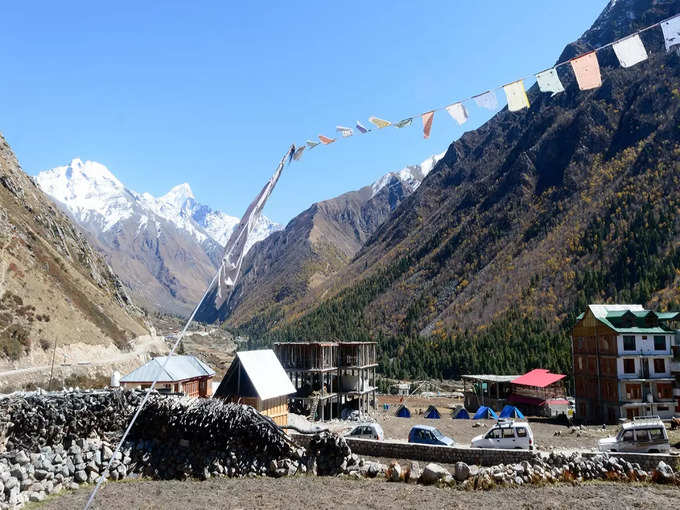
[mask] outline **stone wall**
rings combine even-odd
[[[366,456],[399,459],[404,459],[451,464],[459,462],[481,466],[492,466],[500,464],[512,464],[531,460],[538,454],[534,451],[520,450],[486,449],[477,449],[417,444],[393,441],[380,441],[345,437],[346,441],[353,453]],[[660,460],[675,468],[680,460],[677,456],[661,454],[645,454],[613,453],[609,455],[622,458],[631,463],[638,463],[645,470],[656,468]],[[293,438],[302,446],[306,446],[311,436],[297,435]],[[594,452],[581,454],[586,458],[592,458],[599,454]]]

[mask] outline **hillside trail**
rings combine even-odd
[[[62,372],[67,372],[71,369],[101,368],[110,365],[124,365],[141,361],[147,361],[151,353],[164,354],[168,350],[163,337],[151,335],[143,335],[131,340],[133,347],[130,351],[120,351],[114,347],[103,348],[99,346],[71,345],[61,348],[57,347],[55,368]],[[46,372],[51,369],[51,360],[47,357],[40,356],[44,359],[43,363],[24,367],[19,367],[8,370],[0,371],[0,379],[11,379],[16,376]]]

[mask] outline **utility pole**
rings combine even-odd
[[[51,366],[49,383],[48,384],[48,391],[51,391],[51,389],[53,377],[54,366],[56,353],[57,340],[55,338],[54,342],[53,353]]]

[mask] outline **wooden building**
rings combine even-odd
[[[569,406],[563,381],[566,375],[549,373],[549,370],[538,368],[512,380],[510,384],[511,391],[508,397],[509,402],[522,410],[525,414],[539,416],[555,416],[568,413]]]
[[[150,387],[154,380],[159,377],[155,387],[159,392],[180,393],[190,397],[210,397],[212,389],[212,379],[215,373],[209,366],[193,356],[177,355],[167,358],[166,356],[154,358],[132,372],[120,379],[121,387],[146,389]]]
[[[366,413],[370,407],[376,408],[376,378],[377,358],[375,342],[281,342],[274,345],[275,353],[295,387],[295,393],[290,396],[291,404],[297,412],[308,412],[313,420],[317,415],[321,420],[341,416],[344,410],[358,410]]]
[[[295,393],[295,389],[272,349],[249,351],[237,352],[236,356],[214,394],[214,398],[221,398],[233,402],[250,405],[264,415],[268,416],[278,425],[282,426],[287,425],[288,409],[288,395]]]
[[[640,305],[615,305],[589,305],[586,311],[579,316],[572,332],[573,370],[576,406],[576,416],[591,422],[614,422],[619,419],[652,414],[668,419],[680,410],[680,400],[674,400],[673,354],[672,347],[677,341],[677,330],[671,327],[671,323],[680,319],[680,312],[659,313],[645,309]]]

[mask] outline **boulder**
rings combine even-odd
[[[466,463],[462,462],[456,462],[454,469],[454,477],[458,482],[462,482],[469,478],[470,474],[470,468]]]
[[[439,465],[434,463],[428,463],[424,468],[419,480],[420,483],[427,485],[433,484],[450,476],[450,474],[446,469]]]

